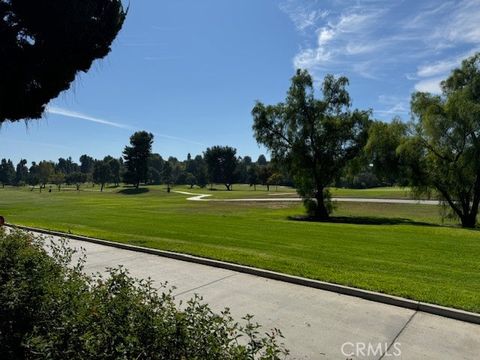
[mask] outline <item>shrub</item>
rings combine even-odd
[[[199,360],[226,359],[280,359],[288,357],[288,352],[278,340],[283,335],[276,329],[264,335],[260,334],[260,326],[252,321],[252,316],[246,316],[244,325],[235,322],[228,309],[216,315],[197,295],[186,303],[183,310],[179,309],[170,289],[161,284],[161,292],[154,288],[151,280],[138,280],[131,277],[123,267],[107,269],[108,276],[88,276],[84,274],[85,254],[77,254],[63,241],[49,245],[42,239],[17,231],[7,234],[0,231],[0,353],[3,359],[191,359]],[[74,255],[80,259],[73,263],[72,259]]]

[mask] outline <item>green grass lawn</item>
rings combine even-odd
[[[413,199],[412,194],[409,188],[393,187],[377,187],[379,188],[363,189],[356,189],[334,188],[331,189],[332,196],[337,197],[369,198],[396,199]]]
[[[345,223],[316,223],[289,220],[289,216],[304,214],[301,204],[194,202],[184,200],[188,196],[173,193],[167,194],[160,185],[140,194],[118,193],[119,189],[108,189],[103,193],[96,191],[62,191],[42,192],[8,188],[0,190],[0,213],[13,223],[76,233],[116,241],[208,257],[391,294],[428,302],[480,312],[480,232],[451,226],[442,226],[437,206],[416,205],[339,203],[336,215],[344,217]],[[212,191],[218,196],[232,196],[221,191]],[[250,191],[241,187],[235,193]],[[189,191],[185,186],[176,190]],[[288,189],[278,189],[283,192],[293,191]]]

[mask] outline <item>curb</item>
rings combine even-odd
[[[220,268],[251,275],[327,291],[360,298],[367,300],[400,307],[423,312],[444,317],[480,325],[480,314],[465,311],[412,300],[376,292],[320,281],[276,272],[242,265],[168,251],[143,247],[82,236],[54,231],[24,226],[20,226],[9,224],[4,225],[8,227],[68,238],[108,246],[121,249],[145,253],[187,262]]]

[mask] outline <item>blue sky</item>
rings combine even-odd
[[[187,153],[198,154],[211,145],[230,145],[238,148],[238,154],[256,157],[265,151],[258,146],[252,136],[250,111],[256,99],[269,103],[282,102],[295,68],[308,68],[319,82],[326,73],[349,76],[354,107],[374,110],[375,117],[387,121],[397,115],[408,121],[409,95],[416,90],[436,92],[440,80],[465,57],[480,49],[480,0],[449,1],[345,0],[204,0],[131,0],[130,11],[124,27],[114,44],[112,53],[105,59],[95,63],[91,71],[78,77],[71,89],[52,102],[44,119],[28,123],[6,124],[0,130],[0,157],[35,160],[72,156],[76,160],[85,153],[101,158],[108,154],[118,157],[132,132],[139,130],[148,130],[156,135],[154,150],[165,156],[171,155],[184,159]]]

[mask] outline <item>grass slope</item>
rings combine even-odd
[[[316,223],[287,220],[289,216],[303,214],[301,204],[266,203],[261,204],[247,203],[187,202],[184,195],[163,192],[162,187],[150,187],[138,195],[129,191],[120,193],[115,188],[103,193],[96,191],[31,192],[27,189],[0,189],[0,213],[13,223],[64,231],[144,246],[186,253],[274,270],[287,273],[396,295],[423,301],[480,312],[480,232],[452,227],[440,226],[438,207],[433,206],[386,204],[339,204],[336,215],[347,217],[348,223]],[[217,196],[231,196],[220,191],[216,191]],[[370,224],[357,224],[359,219]],[[247,189],[240,189],[235,197]],[[189,191],[186,187],[178,190]]]

